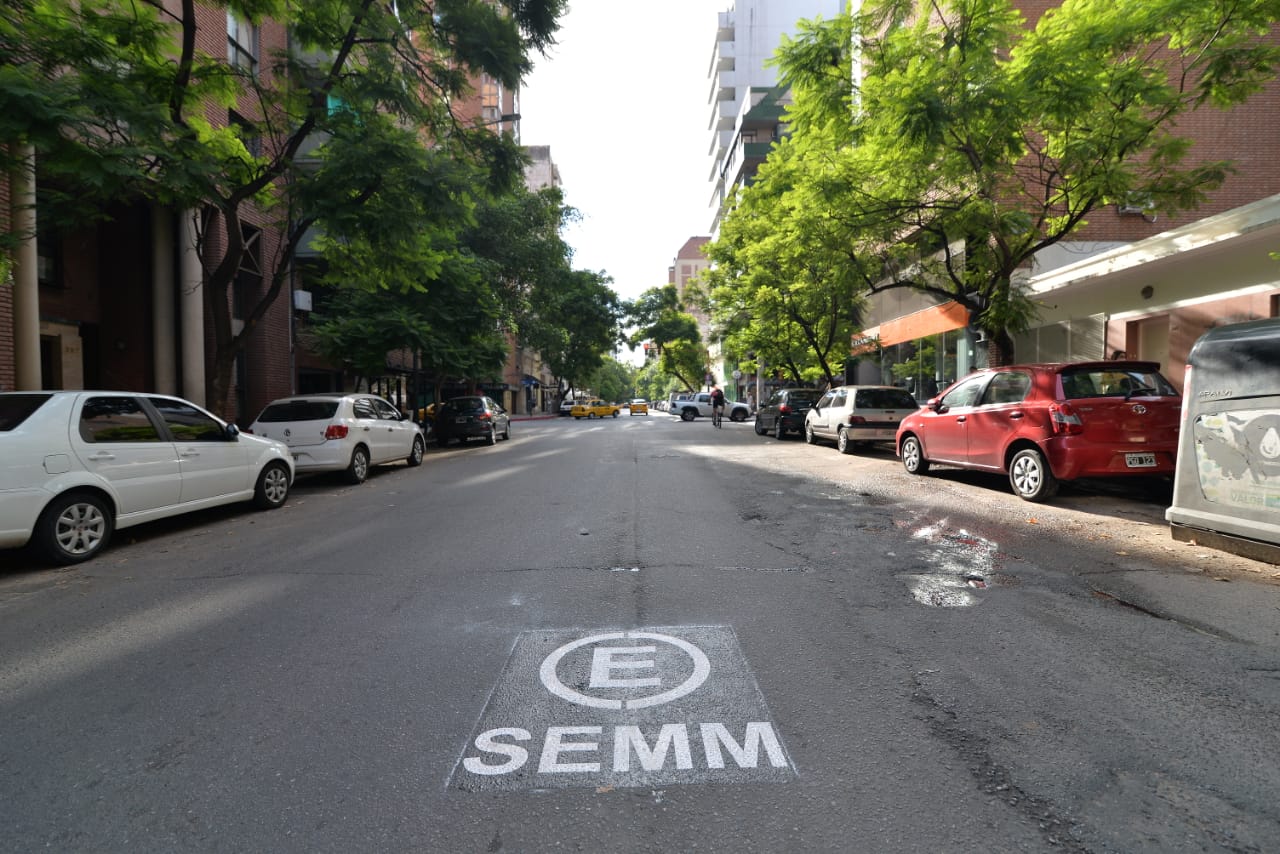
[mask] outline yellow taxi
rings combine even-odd
[[[575,419],[588,418],[602,418],[607,416],[618,417],[621,407],[607,403],[602,400],[591,400],[573,405],[570,413]]]
[[[632,416],[639,414],[643,414],[647,416],[649,411],[647,401],[640,399],[633,399],[629,405],[629,411]]]

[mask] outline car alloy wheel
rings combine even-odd
[[[842,427],[838,429],[837,442],[837,448],[840,453],[845,454],[851,454],[853,449],[853,444],[849,438],[847,429]]]
[[[420,436],[415,436],[413,442],[413,446],[409,455],[406,461],[409,467],[415,467],[421,465],[424,455],[425,449],[424,440]]]
[[[358,446],[352,453],[351,459],[346,471],[346,477],[349,483],[357,485],[362,483],[367,479],[369,464],[369,458],[368,451],[362,446]]]
[[[811,424],[805,424],[804,435],[806,443],[811,445],[816,443],[816,437],[813,428]]]
[[[254,505],[260,509],[275,509],[284,504],[289,494],[290,482],[288,469],[283,462],[272,462],[267,465],[260,474],[255,486]]]
[[[92,558],[108,543],[115,525],[108,502],[91,493],[69,493],[58,497],[44,510],[36,526],[33,538],[36,547],[53,563],[63,565],[78,563]]]
[[[1018,497],[1031,502],[1038,502],[1046,500],[1056,494],[1058,484],[1039,449],[1028,448],[1018,452],[1011,461],[1009,468],[1009,475],[1011,486]]]
[[[901,447],[901,456],[905,470],[912,474],[923,474],[927,472],[930,464],[923,454],[923,450],[918,438],[914,436],[908,436],[903,441]]]

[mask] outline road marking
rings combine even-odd
[[[549,630],[522,633],[449,779],[448,787],[469,791],[611,786],[618,787],[710,782],[787,782],[797,776],[731,628],[724,626],[692,626],[613,631]]]

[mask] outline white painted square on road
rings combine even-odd
[[[796,773],[732,629],[726,626],[681,626],[620,630],[541,630],[522,633],[450,778],[449,788],[471,791],[610,786],[627,787],[698,783],[788,782]]]

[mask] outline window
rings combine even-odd
[[[819,408],[826,408],[831,406],[835,398],[834,392],[826,392],[816,405]]]
[[[258,37],[258,28],[250,21],[241,17],[232,11],[227,10],[227,22],[228,62],[233,66],[244,70],[256,78],[259,48]]]
[[[221,442],[229,440],[223,426],[207,414],[186,402],[165,398],[148,398],[149,402],[158,410],[175,440],[181,442]]]
[[[380,400],[373,400],[372,402],[378,413],[379,419],[397,421],[401,418],[399,414],[390,404]]]
[[[129,442],[155,442],[162,441],[159,432],[136,398],[130,397],[95,397],[87,400],[81,410],[79,433],[84,441],[90,443]]]
[[[976,404],[980,392],[988,379],[988,375],[980,375],[961,382],[939,400],[941,405],[949,408],[962,407],[970,407]]]
[[[261,137],[256,127],[244,117],[234,111],[228,111],[228,123],[235,131],[245,148],[252,157],[260,157],[262,153],[262,146]]]
[[[358,398],[353,403],[353,411],[354,417],[362,419],[375,419],[378,417],[372,401],[365,398]]]
[[[993,378],[985,393],[983,404],[1001,404],[1022,402],[1031,386],[1030,376],[1021,372],[1003,371],[996,374]]]
[[[233,317],[237,319],[244,319],[246,310],[259,298],[263,279],[260,258],[261,249],[260,244],[261,230],[245,225],[243,229],[245,250],[241,260],[241,265],[233,285],[232,301]]]

